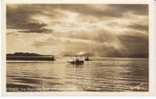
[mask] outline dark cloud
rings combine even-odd
[[[38,14],[42,13],[40,9],[41,8],[37,6],[35,7],[31,6],[33,5],[13,5],[9,6],[8,4],[7,9],[7,28],[18,29],[22,30],[20,31],[31,32],[35,32],[39,33],[43,32],[47,32],[51,31],[51,30],[44,28],[48,25],[44,23],[40,23],[35,20],[30,19],[30,17],[36,14]]]
[[[132,25],[128,25],[128,27],[134,29],[144,31],[148,32],[148,25],[138,24],[130,24]]]
[[[119,13],[129,12],[133,12],[134,14],[143,15],[148,15],[148,5],[146,4],[115,4],[113,5],[109,5],[114,8],[113,9],[117,11]]]
[[[122,53],[126,55],[123,56],[132,57],[148,57],[148,44],[149,46],[148,41],[148,36],[144,35],[138,35],[134,36],[130,35],[120,35],[119,38],[124,46],[126,47],[126,50]]]

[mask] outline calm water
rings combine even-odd
[[[116,92],[122,91],[120,92],[129,91],[148,91],[148,60],[143,58],[98,58],[91,61],[85,62],[84,65],[72,65],[66,62],[67,59],[61,59],[57,61],[51,62],[7,62],[7,91],[14,91],[12,92],[21,91],[100,91],[109,92],[118,91]]]

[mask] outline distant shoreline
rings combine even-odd
[[[53,60],[51,61],[55,60],[54,56],[52,55],[42,55],[34,53],[23,53],[19,52],[21,53],[7,54],[6,56],[6,60],[24,60],[25,61],[29,60],[33,60],[37,61],[35,60],[43,61],[50,60],[48,61]]]

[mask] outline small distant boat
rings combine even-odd
[[[90,60],[88,56],[86,58],[85,56],[85,61],[89,61]]]
[[[77,56],[79,56],[83,58],[85,62],[86,61],[90,61],[90,57],[89,59],[90,54],[86,52],[81,52],[77,53]]]
[[[84,60],[81,60],[77,58],[74,60],[67,61],[69,62],[69,63],[77,65],[81,65],[84,64]]]

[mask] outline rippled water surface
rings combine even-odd
[[[24,91],[96,91],[113,92],[118,91],[116,92],[122,91],[120,92],[129,91],[148,91],[148,60],[144,58],[98,58],[100,59],[95,59],[91,61],[87,61],[82,65],[74,65],[67,63],[65,59],[60,60],[52,62],[49,61],[45,62],[39,62],[41,61],[35,62],[7,62],[7,91],[11,92]]]

